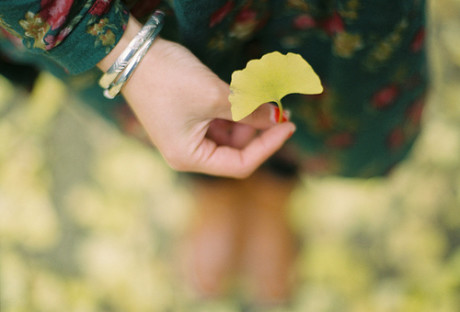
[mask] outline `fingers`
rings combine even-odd
[[[280,111],[276,104],[266,103],[256,109],[255,111],[245,118],[237,122],[251,126],[257,129],[266,129],[280,122]],[[232,120],[231,112],[229,108],[223,109],[219,114],[218,118],[220,118],[228,120]],[[281,122],[289,121],[290,114],[288,110],[284,110],[281,117]]]
[[[224,145],[240,149],[245,147],[252,139],[257,133],[257,130],[250,126],[221,119],[217,119],[210,122],[209,128],[207,132],[206,137],[213,141],[218,145]]]
[[[227,146],[217,146],[212,140],[204,140],[196,151],[198,158],[196,168],[201,172],[214,175],[238,178],[244,178],[248,176],[260,166],[265,161],[283,145],[286,140],[290,137],[295,130],[294,123],[286,122],[270,128],[261,133],[261,135],[252,140],[244,149],[240,150]]]
[[[258,133],[258,131],[252,127],[247,125],[238,123],[234,123],[233,126],[232,135],[231,139],[230,144],[225,144],[236,148],[241,149],[245,147]]]

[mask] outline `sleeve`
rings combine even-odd
[[[77,74],[92,68],[111,51],[123,34],[129,17],[129,13],[120,0],[13,0],[7,1],[1,0],[0,5],[0,29],[15,37],[20,38],[27,52],[34,53],[53,60],[60,65],[70,74]]]

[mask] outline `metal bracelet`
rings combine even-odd
[[[128,45],[126,49],[121,54],[107,72],[103,75],[99,81],[99,85],[104,89],[104,96],[110,99],[114,98],[120,91],[124,83],[128,80],[132,73],[144,56],[163,27],[163,23],[164,13],[160,11],[156,11],[149,19],[132,41]]]

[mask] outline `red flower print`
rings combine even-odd
[[[353,135],[350,133],[345,132],[343,133],[338,133],[333,135],[326,140],[326,145],[332,147],[341,149],[346,148],[353,144],[354,138],[353,140]]]
[[[236,22],[238,23],[242,23],[251,22],[255,20],[256,20],[257,14],[255,11],[248,8],[244,8],[238,13],[235,19]]]
[[[408,108],[406,112],[406,115],[410,122],[411,121],[413,125],[417,125],[416,126],[420,124],[423,113],[423,112],[425,105],[425,97],[423,94],[423,96],[414,101]]]
[[[310,16],[306,14],[302,14],[302,15],[297,16],[293,21],[294,28],[302,30],[308,29],[313,27],[316,25],[316,21]]]
[[[95,15],[100,16],[104,14],[109,10],[112,0],[96,0],[92,6],[89,10],[89,12],[91,15]]]
[[[41,9],[39,14],[50,26],[53,30],[63,25],[68,15],[74,1],[72,0],[41,0]]]
[[[162,0],[139,0],[135,4],[130,11],[136,18],[140,18],[154,11],[159,5],[161,1]]]
[[[257,12],[247,7],[245,7],[239,11],[235,18],[234,24],[233,24],[230,32],[230,36],[243,40],[249,38],[260,25],[259,21],[257,18]]]
[[[230,0],[223,6],[212,14],[210,18],[209,27],[213,27],[222,22],[225,17],[229,14],[234,7],[235,4],[233,0]]]
[[[377,109],[383,109],[388,107],[394,103],[400,92],[399,88],[395,85],[391,85],[387,86],[377,92],[372,98],[371,102],[373,107]]]
[[[425,37],[426,31],[425,33],[425,28],[422,27],[416,34],[413,39],[411,45],[411,51],[415,53],[419,51],[424,47]]]
[[[397,127],[390,132],[387,138],[387,145],[390,150],[395,150],[403,146],[403,145],[405,141],[405,135],[403,130],[401,127]]]
[[[46,43],[46,50],[50,50],[56,46],[61,42],[62,42],[64,38],[68,36],[71,31],[71,28],[67,27],[65,28],[59,32],[57,36],[49,35],[46,36],[44,40]]]
[[[336,11],[332,16],[321,23],[322,28],[325,30],[328,35],[332,35],[341,32],[343,32],[345,27],[342,18]]]

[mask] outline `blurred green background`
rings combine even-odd
[[[177,175],[166,167],[161,159],[147,147],[120,134],[68,96],[65,87],[49,75],[42,75],[31,97],[0,79],[0,312],[69,311],[253,311],[236,293],[220,300],[197,301],[178,279],[175,265],[177,240],[183,232],[192,212],[191,196],[186,184],[179,183]],[[388,179],[354,180],[335,178],[306,178],[295,193],[289,211],[293,227],[302,240],[299,258],[295,269],[300,281],[290,306],[260,310],[267,311],[405,311],[460,311],[460,0],[431,0],[430,5],[430,24],[429,41],[433,86],[424,118],[424,130],[410,157]]]

